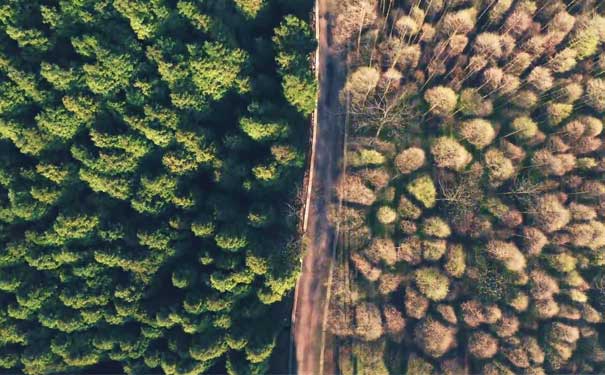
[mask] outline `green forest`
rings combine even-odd
[[[288,298],[298,276],[301,245],[298,237],[299,186],[302,182],[308,141],[309,115],[315,107],[316,87],[309,60],[316,42],[308,21],[312,5],[307,1],[273,0],[6,0],[0,2],[0,368],[0,372],[33,374],[114,371],[132,373],[197,374],[201,373],[258,374],[267,372],[278,333],[289,324]]]

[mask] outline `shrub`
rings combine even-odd
[[[447,327],[438,321],[428,317],[416,326],[414,332],[414,339],[419,348],[426,354],[434,358],[438,358],[442,356],[455,345],[455,338],[453,330]]]
[[[454,112],[458,98],[456,93],[450,87],[438,86],[425,91],[424,98],[429,106],[429,111],[437,116],[446,117],[450,115]]]
[[[492,143],[495,138],[496,134],[494,129],[488,121],[481,119],[473,119],[475,120],[466,121],[461,123],[459,129],[459,133],[462,138],[474,146],[478,149],[482,149]]]
[[[431,217],[426,219],[423,223],[422,228],[423,233],[428,236],[436,237],[441,238],[446,238],[450,236],[451,230],[448,224],[444,220],[439,217]]]
[[[434,183],[430,176],[426,175],[421,175],[423,176],[418,177],[411,182],[406,186],[407,191],[416,199],[423,204],[426,208],[430,208],[434,207],[436,203],[437,193]]]
[[[421,293],[423,294],[428,298],[434,301],[438,301],[442,300],[446,297],[449,290],[449,279],[436,268],[432,267],[419,268],[414,273],[414,279],[417,286]]]
[[[425,152],[421,148],[413,147],[405,150],[398,154],[395,159],[395,165],[399,171],[403,174],[408,174],[417,170],[421,168],[425,163]]]
[[[430,148],[436,165],[440,168],[448,168],[457,171],[462,171],[472,160],[472,156],[462,145],[452,138],[448,137],[438,137]]]

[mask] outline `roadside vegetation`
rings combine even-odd
[[[332,274],[329,328],[338,343],[338,367],[343,374],[595,374],[605,372],[605,159],[603,124],[605,117],[605,8],[600,2],[551,0],[437,1],[343,0],[336,25],[349,73],[340,97],[349,119],[345,160],[341,181],[335,189],[337,203],[330,218],[338,233],[340,260]]]
[[[297,235],[300,185],[306,156],[308,117],[315,106],[315,84],[309,56],[315,48],[314,35],[306,21],[312,8],[309,1],[259,0],[196,1],[178,0],[91,0],[69,1],[7,0],[0,3],[0,372],[29,374],[114,372],[121,371],[131,374],[198,374],[203,373],[258,374],[267,372],[278,333],[289,324],[287,300],[299,273],[300,244]]]

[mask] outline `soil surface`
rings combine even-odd
[[[309,201],[309,212],[306,236],[308,241],[302,267],[302,273],[298,281],[293,316],[293,329],[296,352],[297,373],[303,375],[314,375],[335,374],[333,339],[325,330],[325,316],[327,300],[327,285],[331,268],[335,235],[328,222],[327,215],[330,203],[334,198],[334,185],[337,179],[343,144],[343,112],[338,99],[340,90],[343,86],[345,74],[342,54],[332,44],[333,27],[335,16],[331,11],[337,0],[318,0],[317,23],[319,39],[319,51],[317,65],[319,80],[319,96],[318,100],[314,158],[311,162],[314,168],[314,175],[311,181],[311,195]]]

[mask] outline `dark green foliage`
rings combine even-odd
[[[280,219],[302,178],[307,121],[306,117],[314,108],[315,84],[308,62],[315,43],[310,28],[279,0],[179,1],[152,0],[76,1],[8,0],[0,3],[0,368],[5,372],[33,374],[86,372],[99,363],[116,362],[128,373],[198,374],[208,371],[239,373],[266,373],[280,326],[282,308],[272,308],[292,290],[297,276],[299,248],[286,248],[274,235],[293,236],[297,223]],[[309,9],[297,8],[298,16],[307,16]]]
[[[285,96],[288,101],[302,113],[308,115],[314,110],[315,106],[317,86],[312,71],[308,69],[311,53],[315,48],[315,43],[313,34],[308,24],[304,21],[293,16],[287,16],[282,22],[279,27],[275,29],[275,35],[273,38],[277,52],[276,61],[279,67],[279,71],[282,78],[282,84]]]

